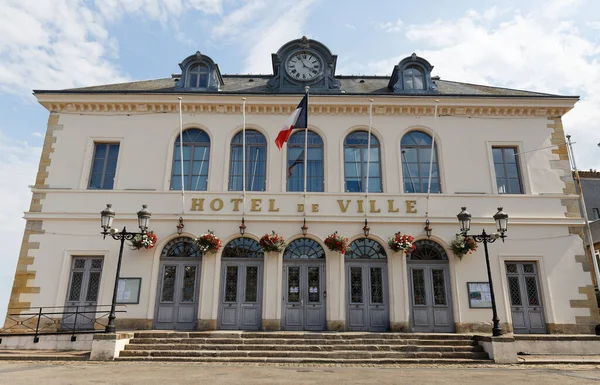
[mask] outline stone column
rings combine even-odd
[[[283,261],[281,252],[266,252],[264,255],[264,269],[263,292],[262,329],[265,331],[270,331],[281,330],[282,295]]]
[[[217,330],[217,324],[218,300],[220,289],[220,270],[221,250],[217,253],[204,253],[202,258],[201,269],[200,289],[199,293],[198,330]]]
[[[334,331],[344,331],[346,328],[346,290],[344,262],[345,255],[336,251],[326,251],[326,290],[327,296],[326,300],[327,308],[326,314],[327,322],[327,330]]]
[[[393,332],[407,332],[409,324],[409,307],[407,269],[406,254],[404,251],[396,252],[389,252],[388,263],[389,302],[390,310],[390,330]]]

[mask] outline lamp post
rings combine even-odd
[[[137,212],[138,224],[141,232],[137,233],[133,232],[127,232],[125,226],[120,232],[112,228],[112,224],[115,214],[110,203],[101,213],[101,227],[103,228],[103,232],[101,232],[105,239],[108,234],[115,240],[120,240],[120,247],[113,293],[110,312],[108,319],[108,323],[105,329],[106,333],[116,333],[115,322],[115,312],[119,278],[125,240],[131,240],[137,235],[142,235],[147,233],[151,213],[147,209],[147,205],[143,204],[141,210]]]
[[[466,207],[461,207],[462,211],[457,216],[458,220],[459,220],[461,233],[466,237],[471,237],[475,242],[484,244],[484,248],[486,261],[487,271],[489,283],[493,315],[492,322],[493,320],[492,336],[502,336],[502,329],[500,328],[496,305],[495,296],[490,266],[488,248],[487,244],[495,242],[499,238],[501,238],[503,242],[506,237],[505,232],[507,231],[508,219],[508,215],[502,211],[503,207],[498,207],[498,211],[493,217],[496,223],[497,230],[499,234],[487,234],[484,228],[481,234],[471,235],[467,234],[470,229],[471,218],[471,214],[466,211]]]

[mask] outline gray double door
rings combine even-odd
[[[69,283],[63,318],[61,322],[61,327],[65,330],[78,329],[76,330],[94,329],[96,318],[97,302],[103,266],[103,257],[95,257],[75,256],[72,261]]]
[[[378,261],[368,260],[357,262],[346,262],[347,310],[347,329],[350,331],[369,331],[376,332],[387,331],[389,328],[389,308],[388,291],[387,260]]]
[[[449,268],[447,262],[443,262],[425,263],[421,261],[419,264],[408,263],[408,274],[410,294],[410,324],[412,332],[454,332],[455,328],[452,305],[449,274]]]
[[[156,312],[154,320],[154,328],[158,329],[177,330],[192,330],[196,328],[197,320],[199,296],[200,274],[200,258],[191,258],[171,258],[161,261],[160,268]]]
[[[262,324],[262,295],[263,273],[263,260],[243,258],[224,258],[222,263],[221,274],[220,307],[219,305],[218,329],[235,330],[259,330]]]
[[[326,303],[325,280],[325,262],[321,260],[303,260],[285,261],[284,259],[283,268],[284,273],[283,280],[283,285],[282,326],[284,330],[303,330],[318,331],[326,329]]]
[[[506,262],[506,269],[514,333],[525,334],[542,334],[547,332],[546,327],[543,304],[541,298],[541,292],[538,278],[537,265],[533,262]]]

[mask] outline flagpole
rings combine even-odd
[[[242,178],[243,176],[242,185],[243,189],[242,198],[243,199],[242,206],[242,221],[245,216],[246,192],[246,156],[245,151],[246,139],[245,135],[246,121],[245,106],[246,102],[246,98],[242,98],[243,104],[242,108],[243,112],[243,136],[242,143],[243,141],[242,162]]]
[[[304,177],[303,206],[304,210],[303,214],[304,218],[306,216],[307,186],[307,151],[308,123],[308,119],[307,119],[305,132],[304,155]],[[308,102],[309,86],[305,86],[305,92],[307,99],[306,107],[308,110]],[[308,117],[308,112],[306,116]]]
[[[427,191],[426,202],[426,218],[428,217],[429,201],[430,196],[431,182],[433,162],[435,151],[435,135],[437,123],[437,113],[439,100],[436,99],[434,109],[434,121],[432,133],[432,141],[430,157],[429,174]],[[439,175],[439,169],[438,172]]]
[[[365,204],[368,205],[369,182],[370,166],[370,151],[371,141],[372,119],[372,115],[373,99],[369,99],[370,104],[369,105],[369,120],[368,135],[367,158],[366,182],[365,192],[365,196],[366,200]],[[365,209],[365,219],[366,221],[368,211],[369,210]]]
[[[178,97],[179,105],[179,111],[180,133],[180,155],[181,177],[181,187],[182,209],[182,215],[185,210],[185,199],[184,176],[184,170],[183,147],[183,137],[182,139],[183,134],[182,111],[182,97]]]

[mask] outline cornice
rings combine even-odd
[[[150,102],[141,103],[135,102],[72,102],[74,103],[41,101],[42,105],[51,112],[71,114],[100,115],[141,115],[155,113],[178,113],[178,103]],[[512,106],[445,105],[438,107],[438,116],[522,117],[560,117],[569,111],[572,107],[559,107],[525,106],[516,104]],[[183,102],[181,111],[186,114],[227,114],[238,115],[242,113],[242,103]],[[369,115],[369,105],[364,103],[354,103],[350,102],[342,104],[321,103],[309,105],[309,113],[313,115]],[[386,116],[433,116],[435,106],[409,105],[376,104],[373,108],[373,115]],[[289,114],[296,108],[296,104],[270,103],[246,103],[246,114],[273,115]]]

